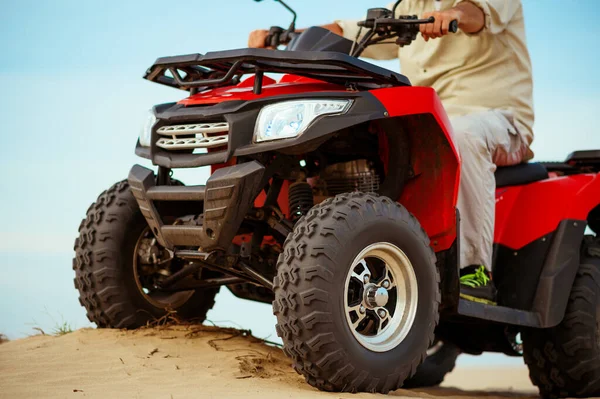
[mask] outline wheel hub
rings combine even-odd
[[[133,271],[136,284],[140,293],[149,303],[158,308],[168,308],[175,309],[181,306],[188,301],[195,292],[191,290],[172,293],[157,291],[157,282],[163,278],[172,275],[172,260],[157,241],[149,227],[146,227],[143,231],[138,239],[134,250],[133,259]]]
[[[399,248],[392,244],[385,242],[379,242],[368,246],[359,253],[353,262],[347,275],[344,296],[346,319],[353,335],[362,346],[374,352],[385,352],[393,349],[401,343],[411,330],[416,315],[418,295],[418,288],[415,272],[411,263],[406,254]]]
[[[389,297],[388,290],[383,287],[379,287],[373,284],[365,287],[365,303],[369,309],[374,309],[377,307],[383,307],[388,304]]]
[[[139,242],[137,253],[140,263],[144,265],[150,265],[157,264],[161,255],[159,247],[158,247],[156,238],[152,237],[153,238],[141,238]]]

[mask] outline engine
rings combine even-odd
[[[364,192],[378,192],[382,180],[371,162],[363,159],[346,162],[339,163],[326,167],[318,179],[313,186],[316,196],[334,196],[341,193],[357,191]]]

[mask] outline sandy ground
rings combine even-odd
[[[291,368],[289,362],[280,349],[269,346],[236,330],[202,326],[181,326],[137,330],[133,331],[82,329],[59,337],[49,336],[36,336],[0,344],[0,398],[195,398],[342,398],[346,399],[383,398],[384,395],[327,393],[320,392],[306,384]],[[484,368],[458,368],[448,377],[442,388],[423,390],[397,390],[388,397],[464,398],[475,397],[536,397],[536,391],[529,381],[525,367]]]

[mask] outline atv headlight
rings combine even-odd
[[[288,101],[269,105],[264,107],[260,112],[255,126],[254,137],[254,142],[260,142],[299,137],[318,117],[329,115],[343,114],[348,110],[351,104],[351,100],[319,99],[321,100],[300,100]]]
[[[151,147],[151,139],[152,129],[157,120],[153,110],[149,110],[146,120],[143,126],[139,136],[139,141],[141,146],[146,147]]]

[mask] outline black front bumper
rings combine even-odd
[[[228,249],[244,218],[253,205],[255,199],[264,184],[263,179],[265,167],[255,161],[218,169],[208,180],[206,186],[156,186],[153,171],[135,164],[129,173],[128,182],[142,212],[159,243],[172,251],[176,247],[199,247],[201,252],[208,252],[217,249]],[[165,225],[153,201],[202,201],[204,205],[204,219],[202,223],[191,225]]]

